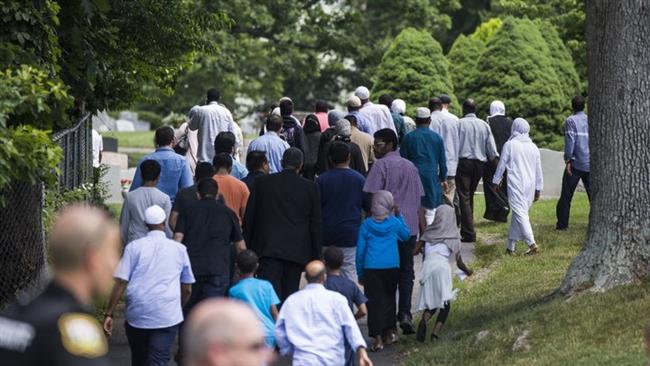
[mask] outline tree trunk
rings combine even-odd
[[[587,242],[571,265],[560,289],[561,293],[568,294],[583,290],[604,291],[623,284],[632,283],[644,278],[650,278],[650,150],[650,5],[647,0],[586,0],[586,33],[589,71],[589,107],[592,196]]]

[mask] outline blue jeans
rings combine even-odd
[[[179,324],[167,328],[149,329],[134,328],[125,321],[125,328],[128,341],[131,351],[131,366],[167,366],[171,357],[171,349],[178,331]]]
[[[590,173],[578,170],[574,168],[572,171],[572,175],[569,176],[565,169],[562,181],[561,195],[556,207],[556,213],[557,219],[556,228],[561,230],[568,228],[569,222],[571,203],[574,193],[580,180],[582,180],[589,199],[591,191],[590,178]]]

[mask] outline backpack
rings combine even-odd
[[[298,132],[297,128],[297,124],[292,127],[287,128],[286,129],[284,123],[283,126],[279,132],[278,131],[278,136],[289,144],[289,146],[294,147],[295,147],[296,143],[296,135]]]

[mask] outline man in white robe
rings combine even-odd
[[[506,253],[513,254],[515,250],[515,242],[522,240],[527,244],[529,248],[526,254],[536,254],[539,250],[535,241],[529,217],[529,210],[533,203],[538,200],[543,186],[543,180],[540,153],[537,147],[532,141],[529,136],[530,127],[527,121],[522,118],[517,118],[513,123],[511,137],[503,146],[500,160],[492,182],[498,190],[505,171],[508,171],[507,179],[508,183],[507,192],[511,207],[512,217],[508,238]]]

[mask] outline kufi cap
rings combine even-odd
[[[161,207],[157,205],[153,205],[145,210],[145,223],[149,225],[157,225],[165,222],[166,218],[165,211]]]
[[[352,95],[347,101],[347,106],[350,107],[361,107],[361,101],[359,97],[355,95]]]
[[[369,99],[370,95],[370,93],[367,87],[363,86],[359,86],[355,91],[355,96],[356,96],[361,100],[365,100]]]
[[[430,110],[428,108],[424,107],[418,107],[416,111],[416,118],[430,118],[431,114]]]

